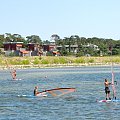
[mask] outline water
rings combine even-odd
[[[19,70],[18,68],[17,73],[17,77],[22,79],[23,80],[15,81],[11,80],[11,78],[10,71],[4,70],[5,71],[0,71],[0,107],[0,120],[110,120],[114,119],[115,120],[119,120],[120,116],[120,102],[112,103],[100,103],[96,102],[96,99],[100,100],[105,98],[104,87],[104,80],[105,78],[109,79],[110,82],[111,80],[111,70],[109,66],[105,66],[107,67],[82,67],[54,68],[31,69],[29,69]],[[42,98],[38,97],[30,97],[28,96],[33,94],[33,90],[36,85],[39,86],[39,91],[45,90],[46,89],[50,89],[58,87],[72,87],[76,88],[76,92],[65,95],[61,97],[54,97],[50,96]],[[114,69],[115,75],[115,79],[116,79],[118,83],[117,88],[117,98],[120,98],[120,83],[120,67],[117,65]],[[27,96],[22,96],[24,97],[17,96],[19,95],[29,95]]]

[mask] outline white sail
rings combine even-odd
[[[116,91],[114,78],[114,77],[113,64],[113,62],[111,66],[112,79],[112,85],[113,95],[113,99],[116,99]]]

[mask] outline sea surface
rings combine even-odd
[[[0,120],[114,120],[120,120],[120,102],[102,103],[96,101],[99,100],[105,99],[104,86],[104,79],[107,78],[111,82],[111,66],[87,67],[75,67],[55,68],[23,69],[17,69],[17,77],[22,80],[12,80],[11,75],[9,70],[0,70]],[[39,86],[39,91],[61,87],[71,87],[76,88],[76,91],[72,93],[57,97],[50,96],[44,97],[32,97],[34,88],[36,85]],[[115,66],[114,69],[115,80],[117,81],[116,90],[117,88],[117,98],[120,99],[120,66]],[[111,98],[112,96],[112,87],[111,90]]]

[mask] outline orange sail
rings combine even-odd
[[[42,91],[50,94],[53,96],[60,96],[74,92],[75,92],[75,88],[56,88],[54,89],[53,89]]]

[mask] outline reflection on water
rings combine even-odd
[[[108,66],[104,67],[79,67],[75,68],[70,67],[66,68],[53,68],[35,69],[31,69],[17,70],[17,77],[23,79],[19,81],[15,81],[11,80],[11,77],[9,71],[5,70],[4,71],[0,71],[0,107],[0,120],[14,120],[12,119],[19,120],[55,120],[84,120],[88,119],[95,120],[109,120],[113,119],[115,120],[119,120],[120,114],[120,103],[98,103],[97,104],[96,99],[104,99],[105,96],[104,91],[104,85],[103,83],[105,78],[109,79],[110,82],[111,78],[111,68]],[[71,87],[76,88],[76,92],[66,95],[59,97],[54,97],[50,96],[46,97],[31,97],[33,94],[33,90],[35,85],[38,85],[40,91],[48,89],[52,89],[58,87]],[[115,87],[117,88],[117,97],[120,98],[120,89],[119,85],[120,75],[120,68],[116,66],[114,69],[115,73],[115,78],[119,84]]]

